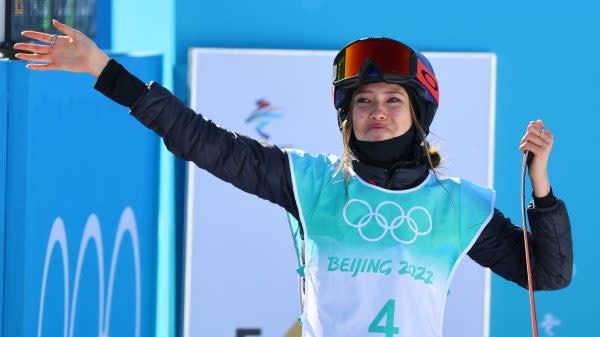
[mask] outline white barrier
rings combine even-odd
[[[186,294],[184,316],[184,336],[235,336],[236,332],[247,331],[247,336],[284,337],[299,313],[295,251],[287,221],[281,208],[238,190],[190,164],[189,169],[187,211]],[[341,153],[341,139],[331,98],[331,67],[335,52],[324,51],[192,49],[190,53],[191,107],[225,128],[262,140],[284,147],[295,147],[311,152]],[[483,53],[424,53],[433,64],[440,86],[440,106],[431,129],[430,139],[434,144],[441,142],[441,153],[446,159],[446,166],[439,170],[446,175],[461,177],[492,188],[493,179],[496,55]],[[489,334],[489,273],[467,258],[455,274],[446,308],[444,331],[446,337],[485,336]]]

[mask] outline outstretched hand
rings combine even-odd
[[[57,36],[55,43],[51,44],[53,35],[34,31],[25,31],[20,34],[31,39],[46,43],[48,45],[33,43],[18,43],[14,45],[15,49],[32,52],[32,54],[28,53],[18,53],[14,56],[19,59],[37,63],[28,63],[25,67],[35,70],[60,70],[72,72],[85,72],[98,77],[110,59],[103,51],[98,48],[94,42],[81,32],[73,28],[61,23],[56,20],[52,20],[54,27],[65,35],[61,35]]]

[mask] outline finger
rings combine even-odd
[[[22,60],[36,62],[53,62],[53,59],[47,54],[34,54],[20,53],[16,53],[15,57]]]
[[[30,43],[18,43],[13,46],[15,48],[13,49],[28,51],[39,54],[46,54],[50,52],[51,46],[47,45],[34,44]]]
[[[521,141],[520,145],[524,144],[525,143],[531,143],[536,145],[544,149],[546,149],[550,148],[551,145],[538,138],[537,140],[535,137],[526,137]]]
[[[541,120],[538,119],[536,122],[537,123],[535,123],[539,130],[543,130],[545,133],[545,128]]]
[[[71,37],[75,37],[78,32],[77,30],[73,28],[54,19],[53,18],[52,22],[55,28],[61,32]]]
[[[523,138],[521,141],[521,143],[527,142],[531,142],[542,147],[546,147],[550,145],[550,144],[549,140],[544,138],[544,136],[540,137],[539,133],[535,134],[531,133],[527,133]]]
[[[54,64],[50,63],[46,64],[27,64],[26,67],[33,70],[56,70],[57,68]]]
[[[532,126],[527,129],[527,133],[530,134],[538,136],[543,135],[545,135],[550,131],[544,128],[543,129],[540,127]]]
[[[26,37],[44,42],[50,44],[51,42],[52,35],[44,33],[32,31],[24,31],[20,34]]]
[[[527,127],[527,131],[535,131],[539,133],[542,129],[542,126],[536,123],[532,123]]]
[[[548,137],[548,131],[545,129],[537,128],[533,126],[529,128],[528,128],[525,136],[529,135],[533,138],[537,138],[542,139],[546,142],[549,143],[551,142],[551,138]]]
[[[537,121],[533,122],[533,121],[529,124],[528,129],[528,130],[530,129],[537,130],[539,134],[542,130],[544,131],[544,135],[546,135],[550,133],[544,126],[543,122],[539,119]]]
[[[554,137],[553,133],[550,131],[546,129],[544,129],[544,133],[543,138],[547,140],[553,141]]]
[[[531,131],[536,131],[539,133],[542,129],[544,132],[544,134],[551,134],[551,132],[540,123],[535,123],[531,122],[527,128],[527,131],[533,130]]]
[[[544,127],[544,126],[543,122],[539,119],[535,122],[538,124],[542,127]]]
[[[544,149],[539,146],[530,142],[526,142],[522,144],[521,144],[519,148],[522,153],[526,153],[524,152],[528,150],[531,152],[535,155],[541,154],[544,153]]]
[[[527,142],[523,142],[525,143],[521,143],[519,147],[519,150],[521,153],[525,153],[527,150]]]
[[[524,135],[523,139],[529,135],[533,137],[535,137],[543,139],[547,141],[548,140],[546,136],[547,130],[539,128],[532,124],[527,128],[525,136]]]
[[[552,132],[544,128],[543,131],[535,130],[527,133],[532,135],[534,138],[536,137],[544,140],[547,144],[552,145],[554,140],[554,136]]]

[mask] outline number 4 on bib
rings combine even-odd
[[[393,337],[393,335],[399,333],[399,328],[394,326],[395,308],[395,300],[388,300],[381,310],[370,324],[368,332],[371,333],[384,333],[386,337]],[[378,325],[385,319],[385,325]]]

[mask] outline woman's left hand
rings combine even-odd
[[[528,170],[535,196],[538,197],[545,197],[550,191],[550,186],[547,169],[550,153],[554,140],[553,134],[549,130],[545,128],[541,120],[535,122],[531,121],[527,128],[525,136],[522,138],[519,149],[523,153],[528,150],[534,155]]]
[[[51,20],[54,27],[65,35],[57,35],[52,45],[52,35],[41,32],[31,31],[23,31],[22,35],[31,39],[47,43],[46,45],[34,43],[18,43],[14,45],[14,49],[28,51],[32,53],[18,53],[14,56],[19,59],[31,62],[44,62],[43,64],[37,63],[31,63],[27,64],[27,68],[35,70],[60,70],[72,72],[86,72],[96,77],[98,77],[110,59],[92,40],[77,30],[55,20]]]

